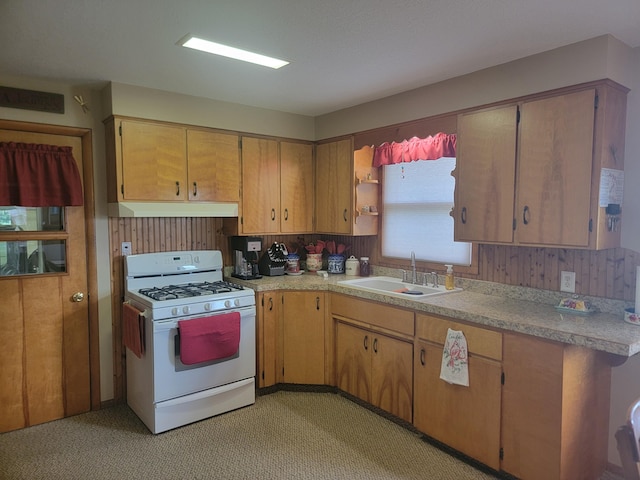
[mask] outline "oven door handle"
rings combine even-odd
[[[254,378],[253,377],[211,389],[199,392],[189,395],[187,395],[161,402],[155,406],[157,408],[162,408],[187,403],[228,392],[250,384],[254,382]]]

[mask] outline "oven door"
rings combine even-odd
[[[241,316],[240,338],[238,354],[234,356],[214,361],[192,365],[185,365],[180,360],[178,325],[178,321],[190,320],[215,315],[215,313],[190,317],[152,322],[153,336],[153,388],[154,392],[153,401],[156,403],[227,384],[255,376],[255,306],[219,312],[219,314],[234,312],[239,312]]]

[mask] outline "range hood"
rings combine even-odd
[[[118,202],[118,203],[108,203],[108,213],[109,217],[238,217],[238,203],[203,202],[184,203],[178,202]]]

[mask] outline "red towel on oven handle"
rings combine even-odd
[[[239,349],[240,333],[240,312],[222,314],[189,320],[178,321],[180,336],[180,357],[183,364],[190,365],[225,358],[235,355]]]
[[[141,358],[145,351],[144,332],[144,318],[143,313],[135,307],[127,303],[123,303],[123,341],[125,346],[134,354],[139,358]]]

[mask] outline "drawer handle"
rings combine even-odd
[[[319,297],[316,297],[316,309],[319,310],[320,310],[320,301]]]
[[[425,366],[426,362],[425,361],[425,350],[423,347],[420,351],[420,362],[422,366]]]
[[[373,350],[376,354],[378,351],[378,347],[377,349],[378,342],[377,338],[375,338],[373,344]]]
[[[273,309],[273,297],[269,298],[269,311],[272,311]]]
[[[368,335],[365,335],[364,338],[364,349],[367,350],[368,350]]]

